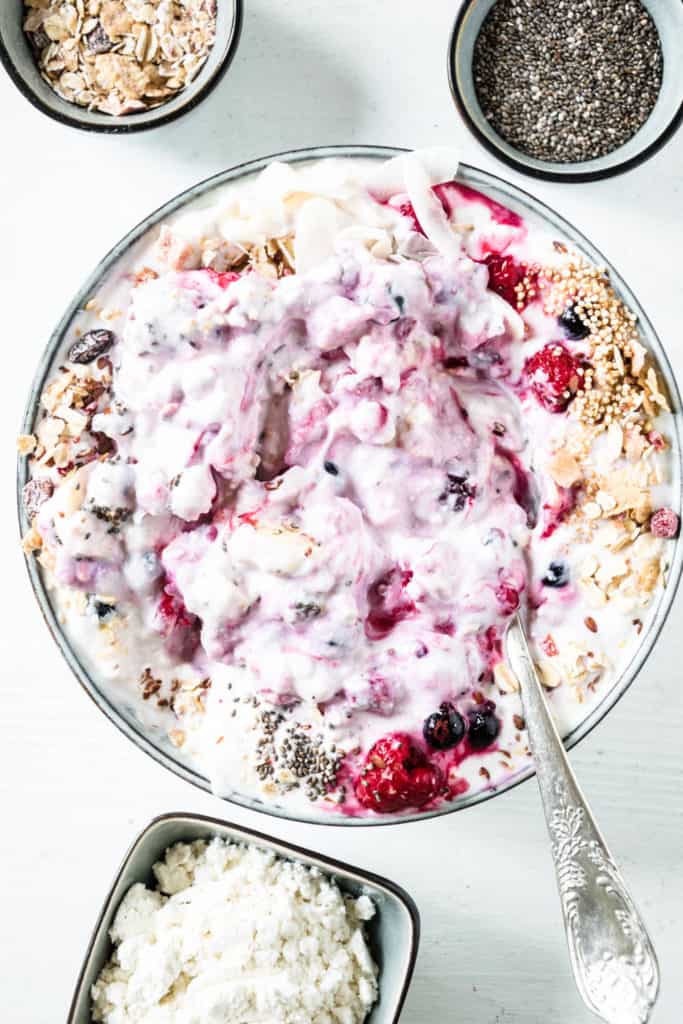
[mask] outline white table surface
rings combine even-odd
[[[423,933],[417,968],[402,1019],[405,1024],[450,1021],[466,1024],[584,1024],[593,1019],[584,1009],[572,983],[537,790],[533,782],[473,810],[430,822],[372,831],[291,824],[233,808],[195,790],[149,760],[112,727],[78,687],[53,646],[31,595],[17,541],[13,489],[15,435],[36,361],[62,308],[101,255],[144,214],[191,183],[245,159],[305,145],[354,142],[415,146],[454,142],[459,130],[446,79],[445,48],[457,2],[392,0],[293,0],[248,0],[243,35],[233,66],[216,92],[186,119],[148,133],[121,139],[74,132],[46,119],[23,100],[3,73],[0,78],[3,143],[0,161],[0,293],[2,297],[5,398],[0,408],[2,503],[2,742],[0,746],[1,842],[0,951],[3,1023],[51,1024],[63,1019],[91,927],[116,867],[133,836],[157,813],[183,809],[224,816],[388,875],[410,890],[421,910]],[[683,603],[679,598],[650,663],[612,714],[571,756],[649,925],[660,957],[663,982],[654,1024],[680,1024],[683,1004],[683,787],[681,731],[683,727]],[[580,185],[537,184],[513,174],[468,140],[466,159],[530,189],[583,230],[621,270],[648,311],[680,374],[683,370],[681,267],[683,133],[643,167],[609,182]]]

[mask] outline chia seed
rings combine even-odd
[[[661,86],[663,62],[659,34],[650,16],[639,0],[497,0],[483,23],[474,47],[473,74],[475,88],[483,113],[494,130],[511,145],[533,158],[553,162],[578,162],[605,156],[631,139],[653,111]]]
[[[335,786],[342,758],[336,750],[326,749],[322,735],[307,735],[308,724],[285,724],[285,716],[278,710],[262,709],[258,718],[258,735],[255,752],[256,756],[255,770],[262,782],[271,779],[283,792],[301,787],[311,801],[328,795]]]

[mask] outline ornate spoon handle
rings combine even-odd
[[[572,968],[578,988],[587,1006],[608,1024],[647,1024],[658,994],[659,972],[656,956],[643,922],[601,835],[578,785],[551,715],[529,651],[521,620],[518,615],[510,625],[506,638],[506,653],[511,668],[519,681],[530,745],[535,758],[536,772],[550,836]]]

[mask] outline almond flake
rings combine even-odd
[[[544,660],[535,665],[541,677],[541,680],[544,686],[551,689],[558,687],[562,682],[562,677],[559,670],[549,661]]]
[[[559,486],[566,487],[570,487],[581,479],[582,475],[582,471],[576,459],[566,449],[561,449],[552,456],[549,462],[549,470],[553,479]]]
[[[17,449],[20,455],[27,456],[34,452],[38,443],[36,437],[32,434],[20,434],[17,439]]]
[[[503,693],[510,693],[519,691],[519,684],[516,678],[507,666],[505,662],[501,661],[495,664],[493,671],[494,680],[499,689]]]

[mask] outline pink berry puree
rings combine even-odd
[[[617,302],[604,275],[543,228],[453,179],[458,160],[443,150],[382,163],[342,159],[292,167],[276,163],[257,177],[223,189],[150,233],[72,325],[62,366],[47,389],[25,499],[32,526],[26,544],[42,561],[72,641],[96,678],[135,710],[145,729],[210,780],[217,793],[247,795],[297,811],[359,816],[423,811],[503,783],[530,763],[516,682],[501,658],[505,626],[520,606],[527,612],[533,645],[560,726],[571,729],[606,692],[638,641],[648,605],[662,582],[678,519],[667,498],[667,400],[626,308]],[[623,376],[615,380],[599,327],[610,308]]]

